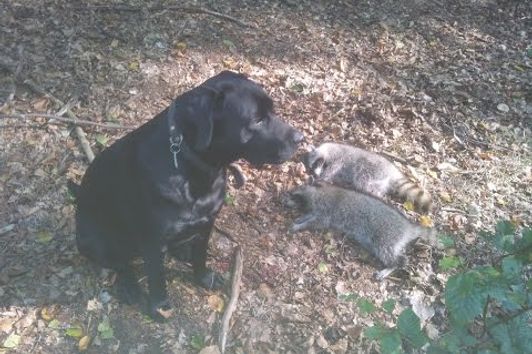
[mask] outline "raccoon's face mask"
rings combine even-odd
[[[304,158],[304,164],[306,169],[308,173],[317,178],[321,176],[326,166],[325,159],[319,154],[317,150],[313,150],[308,152]]]

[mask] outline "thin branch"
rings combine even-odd
[[[89,162],[91,162],[94,160],[95,156],[86,137],[85,133],[81,127],[76,126],[74,130],[84,152]],[[61,109],[66,104],[51,94],[45,91],[32,81],[33,80],[28,79],[23,81],[25,85],[26,85],[35,92],[52,100],[58,109]],[[68,108],[65,113],[70,119],[74,120],[78,120],[75,114]]]
[[[13,113],[11,114],[0,114],[0,119],[11,118],[23,119],[34,118],[43,118],[60,122],[68,123],[78,125],[82,125],[95,126],[110,129],[120,129],[129,130],[134,128],[117,124],[108,123],[100,123],[87,120],[79,119],[66,118],[56,114],[38,113]],[[65,114],[68,109],[65,110]],[[54,123],[53,121],[48,123]]]
[[[242,250],[240,246],[237,246],[235,252],[234,269],[232,281],[231,292],[231,296],[228,304],[223,316],[222,321],[221,328],[219,334],[219,347],[222,354],[225,352],[225,348],[228,334],[229,330],[230,321],[233,313],[236,308],[240,290],[243,262]]]
[[[115,5],[113,6],[103,5],[94,6],[74,7],[75,10],[107,11],[130,12],[140,12],[145,11],[149,12],[164,11],[179,11],[189,13],[197,13],[210,15],[215,17],[235,23],[243,27],[256,28],[258,27],[256,25],[246,22],[232,16],[208,9],[201,7],[166,6],[159,5],[145,8],[141,7],[135,7],[124,5]]]

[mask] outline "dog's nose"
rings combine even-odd
[[[296,144],[301,143],[304,139],[304,135],[300,132],[299,131],[295,131],[292,138],[293,140]]]

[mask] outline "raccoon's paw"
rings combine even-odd
[[[311,214],[307,214],[300,217],[295,220],[291,228],[292,231],[295,232],[303,230],[307,228],[316,218],[315,216]]]
[[[379,281],[383,281],[385,279],[397,269],[398,268],[392,267],[394,268],[386,268],[380,271],[374,273],[374,278]]]

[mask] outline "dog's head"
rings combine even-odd
[[[242,75],[225,71],[206,81],[194,89],[183,94],[177,102],[178,107],[175,119],[183,119],[181,125],[188,144],[197,152],[205,156],[210,161],[226,164],[242,157],[255,165],[270,163],[276,164],[284,162],[292,157],[303,138],[302,134],[276,116],[273,110],[273,103],[271,99],[259,85]]]

